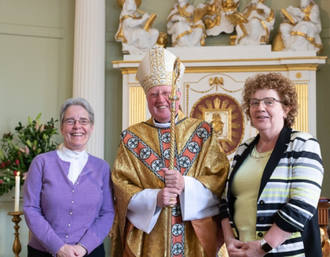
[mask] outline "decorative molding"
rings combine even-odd
[[[0,34],[14,35],[17,36],[38,37],[43,38],[64,39],[64,29],[62,28],[47,27],[35,26],[20,25],[12,24],[8,24],[0,23]]]
[[[210,72],[208,73],[230,72],[269,72],[298,71],[304,70],[309,71],[316,71],[319,65],[320,64],[284,64],[282,65],[258,65],[236,66],[220,66],[186,67],[185,73],[203,73]],[[118,66],[123,74],[135,74],[137,70],[137,67],[119,67],[122,65],[136,64],[136,61],[112,61],[113,65]],[[185,65],[185,61],[182,61],[184,65]]]
[[[208,72],[212,73],[227,72],[273,72],[294,71],[298,71],[302,70],[311,71],[316,71],[318,66],[318,64],[314,64],[308,65],[304,64],[300,65],[288,65],[284,64],[286,65],[257,65],[235,66],[215,66],[193,67],[187,67],[185,71],[186,75],[188,73],[203,73]],[[184,60],[182,64],[185,64]]]

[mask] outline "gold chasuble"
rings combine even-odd
[[[172,209],[171,218],[167,208],[163,208],[155,225],[149,234],[135,228],[126,217],[128,205],[134,195],[145,189],[161,189],[165,187],[164,175],[161,169],[169,166],[170,138],[170,128],[158,128],[154,126],[152,118],[146,122],[139,123],[130,127],[122,133],[121,141],[112,173],[112,177],[116,198],[116,212],[115,221],[111,232],[112,238],[111,256],[117,257],[124,256],[134,256],[153,257],[164,256],[191,257],[216,256],[220,229],[217,216],[191,221],[182,221],[179,201]],[[194,177],[220,199],[226,181],[229,168],[229,163],[225,153],[221,149],[210,125],[204,121],[185,117],[180,110],[175,129],[175,158],[174,167],[184,176]],[[168,243],[170,243],[172,252],[168,253]]]

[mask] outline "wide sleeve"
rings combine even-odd
[[[44,160],[36,156],[33,160],[30,166],[26,180],[24,184],[23,195],[23,201],[24,199],[23,207],[24,215],[27,225],[31,231],[37,238],[38,240],[44,247],[46,249],[55,255],[58,251],[65,243],[60,239],[44,216],[41,206],[41,200],[42,180],[44,165]]]
[[[304,134],[300,134],[295,138],[292,149],[288,151],[287,156],[291,161],[287,166],[281,165],[286,169],[293,173],[289,181],[291,183],[288,202],[277,212],[274,219],[277,226],[286,231],[290,232],[303,231],[305,225],[313,216],[317,210],[318,201],[320,196],[324,172],[319,143],[315,138],[311,137],[305,139]],[[277,168],[281,168],[280,163]]]
[[[185,183],[185,188],[180,197],[180,202],[182,217],[184,221],[201,219],[207,217],[211,217],[219,214],[219,200],[216,195],[211,192],[210,190],[205,187],[197,180],[191,177],[184,177]]]
[[[209,190],[220,200],[224,189],[228,174],[229,170],[229,162],[227,157],[225,153],[221,148],[219,143],[212,129],[211,128],[211,133],[209,138],[203,143],[196,165],[191,174],[190,172],[186,175],[195,177],[201,184]],[[193,173],[195,175],[190,175]]]
[[[112,185],[111,177],[110,176],[111,172],[109,166],[104,161],[104,165],[102,165],[102,170],[98,172],[102,173],[103,178],[102,185],[99,186],[102,188],[102,204],[97,217],[92,224],[88,229],[80,240],[79,243],[83,245],[87,249],[89,253],[101,244],[108,234],[112,226],[114,219],[114,205]]]
[[[139,229],[149,234],[155,225],[162,209],[163,208],[157,207],[157,196],[161,189],[145,189],[140,192],[136,194],[132,197],[128,206],[127,217],[134,226]]]

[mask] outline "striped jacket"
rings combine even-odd
[[[309,134],[297,131],[284,127],[281,132],[274,149],[265,168],[261,181],[257,202],[256,238],[260,241],[274,223],[283,230],[292,233],[291,237],[282,244],[271,251],[267,256],[305,256],[322,257],[317,208],[318,202],[320,196],[324,170],[319,145],[317,140]],[[246,158],[251,152],[261,136],[258,135],[254,138],[249,139],[238,147],[232,164],[232,168],[228,178],[227,184],[220,207],[220,220],[228,216],[235,235],[239,236],[233,221],[235,197],[231,192],[233,177]]]

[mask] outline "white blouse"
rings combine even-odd
[[[74,184],[77,180],[88,160],[88,154],[84,151],[76,152],[78,151],[73,151],[69,149],[64,146],[63,146],[57,150],[57,153],[61,160],[65,161],[70,163],[70,165],[68,177],[70,181]]]

